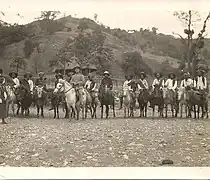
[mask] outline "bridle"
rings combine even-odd
[[[64,85],[64,83],[63,82],[59,84],[63,85],[59,88],[55,87],[58,89],[59,92],[63,86],[64,90],[65,90]],[[64,91],[64,95],[65,94],[71,90],[72,89],[74,88],[72,87],[67,90],[68,91]]]

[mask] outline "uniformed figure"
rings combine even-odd
[[[141,72],[140,75],[140,80],[138,82],[138,89],[140,90],[149,89],[148,83],[145,78],[146,78],[146,74],[143,72]]]
[[[18,73],[14,72],[10,72],[12,73],[9,73],[9,75],[12,79],[14,83],[14,87],[15,89],[20,86],[20,82],[18,78],[16,77],[18,77]]]
[[[110,75],[108,71],[105,71],[104,73],[104,77],[101,82],[100,86],[100,90],[101,88],[104,89],[105,87],[106,86],[108,87],[106,88],[112,89],[113,87],[112,78],[111,80]]]
[[[0,76],[0,119],[2,119],[2,124],[6,124],[5,118],[7,118],[7,105],[6,101],[8,96],[7,93],[5,85],[5,79],[1,74]]]
[[[205,90],[205,92],[208,88],[207,87],[207,80],[205,76],[204,77],[204,72],[206,71],[198,70],[197,73],[197,77],[195,79],[194,83],[194,87],[198,90]]]
[[[44,72],[39,72],[38,75],[39,77],[40,78],[36,79],[35,85],[37,86],[41,86],[45,88],[43,88],[46,92],[46,80],[45,76],[44,78],[45,74]]]
[[[95,91],[96,89],[97,84],[96,83],[94,80],[94,78],[92,74],[90,72],[88,75],[88,79],[85,84],[85,88],[91,93]]]
[[[162,79],[162,74],[160,73],[155,73],[154,76],[155,74],[155,78],[152,84],[153,91],[156,85],[157,86],[161,89],[163,86],[164,88],[164,79]]]
[[[83,75],[80,71],[81,71],[81,67],[78,65],[75,67],[74,68],[75,74],[73,75],[71,80],[70,83],[72,83],[75,88],[77,96],[79,99],[80,100],[81,100],[84,86],[85,82],[85,79]]]
[[[193,79],[190,78],[190,73],[189,72],[185,72],[184,75],[184,77],[182,81],[181,80],[180,88],[184,88],[188,90],[189,89],[191,89],[194,85]]]

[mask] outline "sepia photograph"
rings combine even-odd
[[[209,107],[210,27],[210,2],[190,1],[180,1],[112,0],[71,0],[19,1],[10,0],[1,2],[0,17],[0,167],[206,167],[210,166],[210,130]]]

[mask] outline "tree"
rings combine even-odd
[[[61,30],[64,27],[62,23],[57,22],[56,19],[60,14],[62,12],[58,11],[41,11],[41,15],[37,18],[34,19],[41,21],[40,22],[40,26],[43,30],[43,31],[47,33],[52,34],[57,31]]]
[[[174,16],[176,16],[186,28],[187,25],[187,27],[188,28],[184,29],[184,32],[187,36],[187,40],[179,34],[175,33],[174,34],[178,35],[181,39],[181,41],[186,49],[188,69],[190,73],[191,71],[194,77],[195,75],[197,64],[197,60],[199,60],[200,51],[204,46],[204,37],[205,37],[204,33],[206,29],[206,24],[210,17],[210,11],[209,13],[204,21],[202,30],[201,30],[196,39],[193,38],[194,33],[194,29],[192,29],[195,23],[201,20],[200,17],[199,13],[196,11],[189,10],[188,12],[182,12],[184,11],[178,12],[174,12]],[[192,63],[192,67],[191,65]]]
[[[25,58],[20,56],[17,56],[13,58],[10,64],[10,67],[16,69],[16,71],[18,74],[20,69],[25,70],[26,66],[27,66],[27,62]]]
[[[136,51],[132,52],[127,52],[123,53],[122,58],[123,56],[123,60],[122,69],[124,70],[125,74],[129,74],[130,73],[137,77],[139,76],[141,71],[145,71],[144,72],[151,75],[152,73],[152,71],[150,67],[143,61],[142,57],[139,52],[135,52]]]
[[[88,25],[86,21],[84,20],[86,19],[80,19],[79,22],[79,24],[77,28],[82,32],[87,29],[88,29]]]

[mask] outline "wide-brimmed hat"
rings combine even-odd
[[[56,78],[60,78],[63,79],[63,75],[61,73],[57,73],[59,74],[56,74]]]
[[[155,72],[154,75],[156,78],[158,74],[161,78],[162,77],[162,73],[158,72]]]
[[[28,75],[31,79],[32,75],[30,72],[26,72],[24,75],[24,77],[25,79]]]
[[[145,78],[146,76],[145,72],[141,71],[143,72],[140,72],[140,77],[142,74]]]
[[[107,71],[103,71],[105,72],[102,74],[106,75],[105,74],[109,75],[111,74]]]
[[[46,74],[44,72],[40,72],[39,71],[38,76],[44,76]]]
[[[190,73],[188,72],[184,72],[185,77],[186,76],[190,76]]]
[[[13,71],[9,73],[9,75],[11,78],[14,73],[15,77],[19,76],[18,75],[18,73]]]
[[[168,76],[169,77],[172,75],[175,79],[176,75],[175,73],[169,73]]]
[[[77,68],[81,69],[80,65],[77,65],[72,68],[75,70]]]

